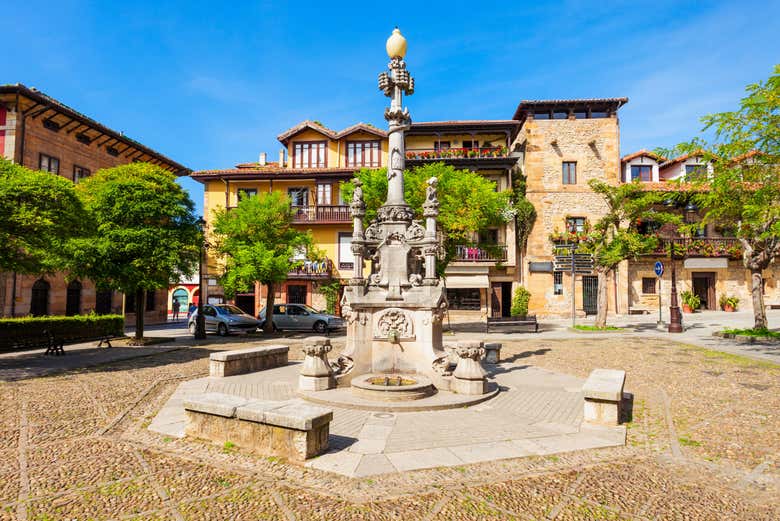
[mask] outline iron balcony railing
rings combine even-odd
[[[330,223],[351,222],[352,220],[349,205],[318,205],[316,206],[303,206],[293,207],[294,213],[294,222],[299,223]]]
[[[331,278],[333,267],[333,262],[329,259],[323,259],[325,260],[317,261],[305,260],[299,268],[289,271],[287,277],[289,279],[326,279]]]
[[[493,245],[485,245],[482,247],[460,245],[456,246],[456,253],[454,261],[479,262],[498,262],[507,260],[507,246],[504,244],[497,244]]]

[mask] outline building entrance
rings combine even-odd
[[[715,272],[704,272],[702,273],[692,273],[692,285],[693,293],[700,298],[701,304],[701,309],[713,310],[716,309],[715,290]]]
[[[287,285],[287,303],[302,304],[306,304],[307,292],[307,285]]]
[[[583,308],[587,316],[588,315],[595,315],[598,310],[598,276],[583,276],[582,279],[583,303]]]

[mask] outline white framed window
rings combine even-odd
[[[332,184],[317,184],[317,205],[332,205]]]
[[[353,141],[347,143],[347,167],[381,167],[380,141]]]
[[[352,269],[353,267],[354,257],[351,251],[351,246],[352,236],[351,232],[340,232],[338,235],[338,255],[339,269]]]
[[[563,281],[562,272],[553,272],[554,282],[553,280],[554,295],[563,295]]]

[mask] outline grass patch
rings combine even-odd
[[[224,453],[228,453],[228,454],[234,451],[236,447],[235,443],[234,443],[230,441],[225,441],[222,449]]]
[[[763,337],[767,338],[780,339],[780,332],[772,331],[766,328],[751,328],[747,329],[726,329],[721,332],[727,334],[741,335],[755,337]]]
[[[624,328],[613,326],[608,326],[601,328],[595,326],[589,325],[574,325],[573,329],[581,331],[594,331],[598,332],[607,331],[619,331],[624,329]]]
[[[678,439],[679,443],[684,446],[693,447],[698,447],[702,445],[702,443],[698,441],[692,439],[685,436],[680,436]]]
[[[740,355],[704,348],[689,344],[680,343],[678,346],[698,352],[702,354],[704,358],[714,361],[719,361],[728,362],[741,367],[747,367],[776,370],[780,369],[780,365],[772,361],[755,359]]]

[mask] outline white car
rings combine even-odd
[[[219,304],[217,305],[204,305],[203,310],[205,321],[205,328],[206,332],[216,332],[221,336],[225,336],[233,332],[249,332],[256,331],[261,322],[237,307],[229,304]],[[195,334],[197,314],[199,313],[195,310],[189,318],[188,325],[190,333]]]

